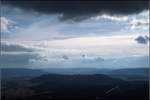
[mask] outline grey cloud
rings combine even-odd
[[[1,63],[2,67],[6,67],[4,68],[9,67],[25,67],[26,66],[33,67],[31,66],[30,65],[30,59],[40,59],[40,56],[37,54],[2,54],[1,59]]]
[[[104,59],[100,57],[99,57],[94,60],[100,62],[103,61],[104,61]]]
[[[147,36],[140,36],[135,39],[137,42],[137,43],[142,44],[147,44],[149,42],[150,38]]]
[[[85,54],[84,55],[83,53],[82,58],[85,58]]]
[[[11,52],[32,52],[35,51],[31,48],[27,48],[20,45],[12,44],[9,45],[7,44],[2,43],[1,45],[1,49],[2,51]]]
[[[3,51],[7,53],[2,53],[1,58],[1,63],[2,67],[6,68],[11,67],[24,67],[29,66],[27,67],[32,67],[31,64],[30,60],[33,59],[37,60],[41,59],[41,56],[37,53],[34,52],[36,51],[31,48],[27,48],[21,45],[14,44],[10,44],[2,43],[1,46],[1,51]],[[17,53],[14,53],[15,52]]]
[[[69,58],[69,57],[65,55],[62,57],[64,60],[68,60]]]
[[[2,0],[4,5],[8,5],[12,7],[18,7],[26,11],[35,11],[40,13],[41,14],[58,14],[62,16],[59,16],[60,20],[68,20],[79,21],[87,19],[92,17],[95,16],[106,13],[106,14],[115,15],[125,15],[138,13],[144,10],[148,10],[149,6],[148,5],[148,0],[81,0],[83,1],[77,0],[14,0]]]
[[[130,27],[130,29],[140,29],[145,30],[149,28],[149,19],[148,18],[144,19],[135,19],[137,18],[133,19],[132,20],[128,22]]]

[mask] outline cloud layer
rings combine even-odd
[[[37,1],[33,0],[3,0],[3,3],[14,7],[18,7],[26,11],[35,11],[41,14],[55,14],[59,15],[60,20],[69,20],[78,21],[87,19],[92,17],[95,16],[103,14],[118,15],[125,15],[138,13],[144,10],[148,9],[148,0],[104,0],[106,1],[100,0],[102,1],[96,0],[81,0],[83,1],[75,0],[60,0],[62,1],[56,0],[35,0]]]
[[[4,32],[9,32],[9,26],[14,23],[13,21],[4,17],[0,17],[1,25],[1,30],[2,34]]]
[[[59,66],[65,67],[69,67],[81,66],[82,68],[82,65],[92,67],[92,65],[94,66],[101,67],[102,65],[106,67],[110,67],[114,60],[113,61],[109,61],[109,59],[118,59],[118,63],[117,61],[116,63],[120,64],[115,66],[118,67],[122,65],[119,63],[119,59],[122,59],[122,64],[124,63],[124,59],[133,58],[134,58],[133,61],[138,57],[140,58],[141,57],[148,56],[149,52],[149,50],[148,45],[141,45],[137,43],[136,43],[135,39],[138,35],[127,35],[121,36],[123,35],[117,36],[119,35],[115,36],[108,36],[92,37],[88,37],[76,38],[60,40],[38,41],[19,41],[21,42],[15,41],[3,40],[2,44],[4,48],[5,47],[2,52],[2,58],[3,65],[8,66],[6,67],[13,66],[26,66],[39,67],[43,66],[44,68],[47,67],[61,67]],[[135,62],[130,61],[127,61],[134,65],[136,61]],[[143,65],[145,64],[140,62],[141,66],[146,67]],[[125,64],[126,66],[130,64]]]
[[[33,49],[24,47],[24,46],[13,44],[3,44],[2,42],[1,47],[1,51],[10,52],[30,52],[35,51]]]

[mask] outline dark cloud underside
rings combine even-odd
[[[112,15],[125,15],[138,13],[144,10],[148,9],[148,0],[110,0],[101,1],[101,0],[63,0],[41,0],[43,1],[37,0],[3,0],[3,3],[14,7],[18,7],[27,11],[32,10],[39,12],[41,14],[61,14],[60,19],[63,20],[68,20],[79,21],[90,18],[91,17],[105,13]]]
[[[140,36],[135,39],[137,42],[137,43],[142,44],[147,44],[149,42],[150,38],[147,36]]]
[[[2,67],[12,67],[13,66],[18,67],[22,67],[26,66],[30,64],[30,59],[40,59],[39,55],[35,54],[14,54],[16,55],[8,54],[3,54],[1,58],[3,59],[1,59],[2,63],[1,62]]]
[[[2,51],[11,52],[16,52],[14,51],[19,52],[33,52],[34,50],[30,48],[26,48],[20,45],[16,45],[12,44],[11,45],[5,44],[1,44],[1,49]]]
[[[31,62],[30,63],[30,59],[36,59],[34,60],[42,58],[37,54],[33,52],[35,51],[31,48],[27,48],[20,45],[12,44],[8,44],[10,45],[3,43],[1,45],[1,51],[10,52],[8,53],[18,52],[18,54],[3,54],[2,52],[1,59],[2,64],[1,62],[2,67],[22,67],[27,66],[32,67],[30,66],[29,66]],[[25,52],[27,53],[22,53]]]

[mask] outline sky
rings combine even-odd
[[[96,1],[86,0],[81,1],[77,0],[77,1],[71,0],[73,1],[61,0],[63,1],[55,0],[45,0],[41,1],[37,0],[20,0],[15,2],[11,0],[5,0],[2,5],[1,12],[2,10],[1,19],[1,41],[2,67],[5,68],[71,68],[110,68],[114,69],[121,68],[138,68],[149,67],[149,18],[148,1],[133,1],[135,0],[127,1],[116,0]]]

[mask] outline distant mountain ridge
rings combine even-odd
[[[117,69],[105,69],[91,68],[59,68],[61,69],[57,68],[50,68],[45,70],[50,73],[63,74],[123,74],[136,75],[134,74],[139,75],[146,75],[146,77],[149,73],[149,68],[131,68]]]
[[[149,68],[129,68],[127,69],[120,69],[116,70],[116,72],[121,74],[125,74],[138,75],[145,75],[145,76],[149,75]]]
[[[126,77],[131,77],[129,76],[135,77],[139,77],[143,78],[144,77],[148,78],[149,74],[149,68],[134,68],[118,69],[106,69],[90,68],[57,68],[41,69],[33,69],[17,68],[9,68],[5,69],[2,69],[2,79],[6,79],[21,78],[29,78],[36,77],[40,76],[44,74],[53,74],[70,75],[84,75],[101,74],[107,75],[109,76],[118,78],[119,76],[119,78]]]

